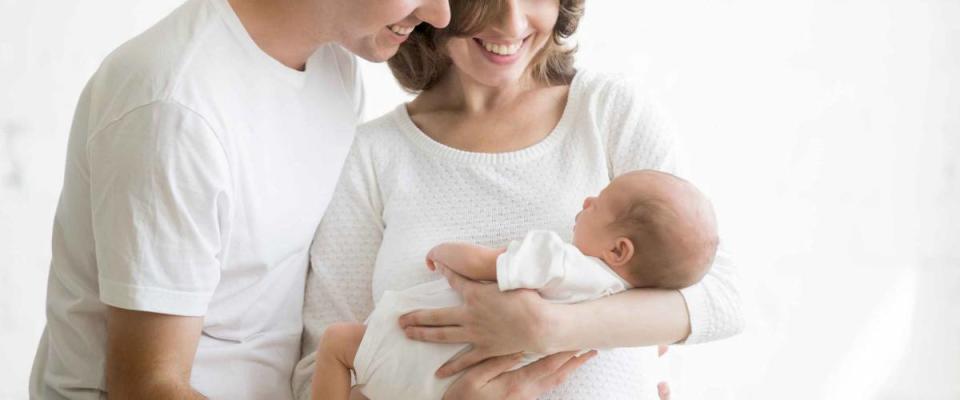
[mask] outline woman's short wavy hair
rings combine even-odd
[[[504,7],[505,0],[450,0],[451,22],[446,28],[437,29],[427,24],[418,25],[399,49],[397,54],[387,62],[393,74],[403,88],[414,93],[429,89],[446,73],[452,63],[444,50],[444,46],[451,37],[469,37],[481,31],[488,23],[499,15]],[[567,46],[565,40],[575,33],[584,11],[584,0],[559,0],[560,6],[558,18],[554,27],[551,39],[533,60],[533,74],[536,79],[548,84],[568,84],[575,74],[574,63],[574,54],[577,48]]]

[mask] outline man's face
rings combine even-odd
[[[345,16],[340,25],[340,44],[353,53],[371,62],[382,62],[393,56],[415,27],[421,23],[427,23],[441,29],[449,23],[450,15],[448,0],[335,0],[341,15]]]

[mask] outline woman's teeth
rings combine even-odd
[[[396,25],[391,25],[387,27],[396,34],[403,36],[410,34],[414,29],[414,27],[403,27]]]
[[[495,54],[506,56],[516,54],[518,50],[519,50],[523,43],[522,40],[508,45],[498,44],[481,41],[483,47],[488,51]]]

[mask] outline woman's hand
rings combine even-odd
[[[521,354],[505,355],[486,360],[470,369],[450,386],[444,395],[444,399],[470,400],[501,399],[518,400],[535,399],[552,388],[564,382],[569,374],[596,355],[596,351],[592,351],[576,357],[576,352],[567,352],[554,354],[517,370],[507,371],[521,360]]]
[[[408,337],[415,340],[440,343],[472,343],[472,348],[444,364],[436,373],[439,378],[453,375],[488,358],[523,352],[547,353],[551,352],[546,343],[550,324],[546,315],[549,304],[533,290],[517,290],[501,293],[496,284],[472,281],[449,269],[440,267],[439,271],[447,278],[451,286],[463,296],[465,304],[455,307],[411,312],[400,317],[399,322]]]

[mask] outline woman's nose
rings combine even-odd
[[[528,22],[525,9],[522,1],[514,0],[507,0],[503,2],[504,8],[498,25],[503,34],[512,38],[517,38],[524,33],[528,27]]]

